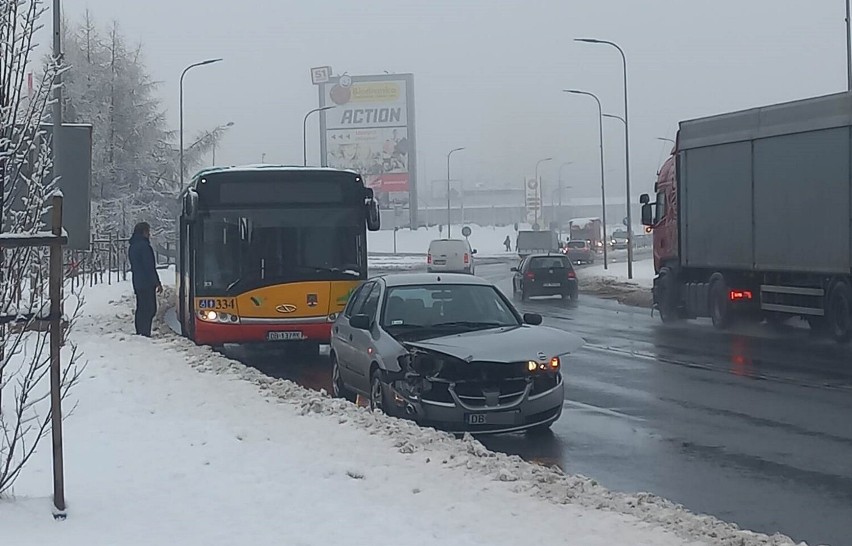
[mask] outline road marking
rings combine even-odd
[[[621,418],[637,422],[645,422],[646,420],[642,418],[633,416],[610,409],[587,404],[579,402],[567,400],[563,402],[563,407],[567,407],[614,417]]]

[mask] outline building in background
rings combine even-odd
[[[417,198],[414,112],[413,103],[413,74],[390,74],[367,76],[344,75],[331,77],[319,85],[319,105],[335,107],[321,113],[320,123],[321,135],[321,154],[323,166],[356,171],[364,177],[368,186],[374,190],[381,207],[386,210],[407,210],[411,225],[416,226]]]

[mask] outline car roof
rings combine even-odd
[[[430,242],[430,246],[431,244],[440,243],[459,243],[466,244],[467,242],[466,240],[462,239],[435,239]]]
[[[545,253],[531,254],[527,256],[530,259],[534,258],[549,257],[558,257],[567,259],[567,258],[564,254],[556,252],[551,252],[553,253]]]
[[[493,283],[481,278],[466,274],[450,273],[397,273],[393,274],[379,275],[374,279],[381,279],[388,287],[425,285],[436,284],[443,284],[487,286],[494,286]]]

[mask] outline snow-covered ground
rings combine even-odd
[[[514,248],[517,233],[512,225],[501,227],[469,225],[472,232],[469,238],[472,248],[476,249],[479,256],[484,257],[510,255],[512,252],[506,252],[503,242],[508,234]],[[401,228],[396,233],[397,244],[396,252],[402,254],[406,253],[427,254],[429,243],[433,240],[446,237],[446,228],[441,233],[437,227],[415,229]],[[370,253],[394,253],[394,230],[382,230],[368,233],[368,248]],[[462,238],[460,226],[453,226],[451,234],[453,238]],[[529,229],[528,226],[520,226],[520,229]]]
[[[627,270],[627,265],[626,260],[608,264],[608,269],[604,269],[603,264],[583,268],[579,274],[585,278],[592,278],[603,279],[634,284],[640,287],[649,289],[653,287],[653,280],[655,276],[653,258],[646,258],[648,259],[635,260],[633,264],[633,279],[628,281]]]
[[[396,256],[392,255],[370,255],[368,258],[368,264],[371,269],[378,269],[386,271],[393,271],[398,270],[405,271],[420,267],[425,268],[426,264],[426,260],[425,256],[400,255]]]
[[[62,544],[68,546],[175,544],[188,545],[277,544],[300,545],[404,543],[408,545],[629,544],[712,544],[739,545],[790,544],[784,537],[770,538],[738,530],[711,517],[699,517],[653,495],[623,495],[609,492],[591,480],[490,452],[469,436],[463,440],[380,415],[283,380],[276,380],[175,336],[161,325],[153,341],[133,336],[129,285],[124,283],[88,290],[86,312],[72,336],[90,361],[82,382],[72,394],[78,409],[66,420],[65,438],[68,520],[55,522],[51,516],[49,442],[45,442],[14,489],[14,498],[0,501],[0,543],[12,545]],[[163,271],[164,285],[174,277]]]

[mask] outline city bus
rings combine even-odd
[[[332,323],[343,309],[352,291],[367,278],[367,230],[376,231],[380,226],[379,208],[372,189],[366,187],[363,178],[355,172],[324,168],[307,168],[264,165],[208,169],[197,174],[180,196],[176,262],[178,316],[183,334],[201,345],[247,344],[273,342],[292,342],[311,352],[318,352],[320,344],[329,344]]]

